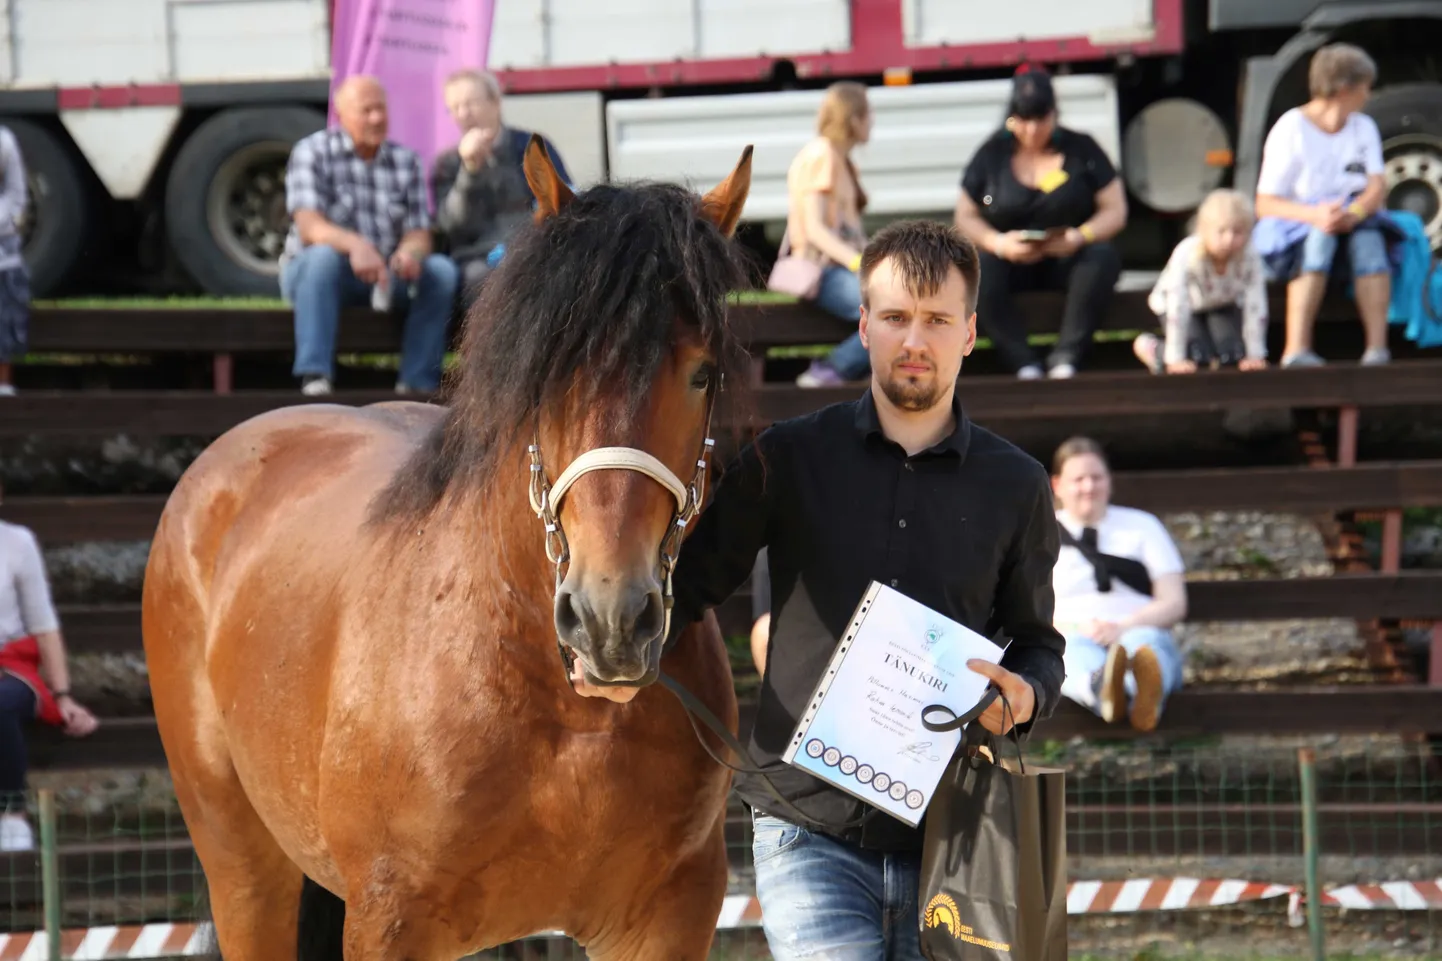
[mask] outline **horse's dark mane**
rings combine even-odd
[[[371,506],[373,520],[420,516],[432,510],[448,492],[484,487],[504,468],[524,477],[524,463],[502,462],[543,406],[571,400],[610,411],[622,424],[636,414],[660,366],[674,347],[675,323],[690,326],[711,349],[723,374],[735,371],[743,355],[727,324],[727,297],[747,279],[739,249],[701,214],[699,195],[669,183],[592,186],[557,214],[518,230],[466,319],[460,363],[448,378],[449,408],[441,423],[406,462]]]

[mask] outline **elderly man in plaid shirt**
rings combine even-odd
[[[373,296],[406,313],[397,393],[430,392],[437,390],[459,273],[452,260],[432,252],[424,179],[418,154],[387,139],[388,123],[385,89],[372,77],[356,76],[345,81],[335,94],[339,128],[322,130],[297,142],[290,156],[286,176],[287,209],[294,220],[281,259],[281,293],[295,308],[296,352],[293,373],[302,380],[302,393],[313,396],[331,393],[336,337],[342,307],[373,302]]]

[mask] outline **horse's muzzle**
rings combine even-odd
[[[630,684],[653,681],[659,659],[655,656],[663,640],[664,609],[660,587],[653,580],[625,581],[613,588],[606,584],[599,589],[571,588],[568,577],[555,597],[554,623],[560,640],[577,654],[590,678],[602,684]]]

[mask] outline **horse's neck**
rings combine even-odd
[[[544,526],[529,505],[527,477],[516,479],[505,475],[483,489],[462,495],[452,507],[465,554],[472,559],[468,565],[476,587],[488,595],[494,609],[527,635],[534,629],[551,632],[556,570],[546,556]]]

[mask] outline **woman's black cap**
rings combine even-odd
[[[1013,86],[1008,108],[1008,116],[1026,120],[1042,119],[1056,110],[1055,92],[1049,74],[1040,67],[1024,64],[1018,70],[1013,79]]]

